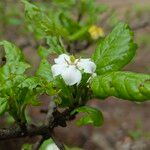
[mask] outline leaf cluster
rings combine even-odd
[[[38,99],[39,95],[44,94],[42,93],[52,94],[56,91],[52,88],[52,84],[48,82],[52,79],[50,72],[50,65],[47,60],[42,60],[39,68],[37,71],[36,75],[32,76],[28,76],[25,72],[30,66],[25,60],[25,59],[21,50],[13,44],[9,42],[5,41],[1,41],[3,42],[0,42],[0,46],[3,46],[5,51],[6,63],[0,69],[0,115],[5,114],[3,113],[7,111],[17,122],[26,122],[25,113],[26,106],[30,104],[36,106],[40,104],[40,102]],[[44,70],[48,74],[42,74]]]
[[[37,39],[40,39],[45,40],[47,36],[55,37],[59,38],[62,37],[65,44],[69,52],[70,46],[72,50],[82,46],[83,48],[84,43],[93,43],[94,41],[91,37],[89,33],[89,28],[93,25],[99,24],[98,23],[99,18],[97,14],[101,14],[107,10],[107,6],[98,4],[94,1],[88,0],[87,1],[81,0],[82,1],[74,0],[69,1],[65,0],[61,1],[61,0],[42,3],[38,2],[32,3],[30,3],[26,0],[21,0],[24,4],[25,8],[25,13],[26,23],[28,27],[29,30],[34,34]],[[79,42],[79,46],[77,46],[77,42]]]

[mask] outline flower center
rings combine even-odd
[[[74,66],[78,69],[79,69],[78,66],[78,61],[79,63],[80,59],[74,59],[76,58],[72,55],[71,55],[69,60],[68,60],[64,58],[68,66],[70,65]]]
[[[70,62],[73,63],[74,63],[76,59],[75,58],[72,54],[70,57]]]

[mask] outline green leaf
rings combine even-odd
[[[39,86],[40,82],[38,77],[29,77],[27,78],[22,82],[21,83],[18,87],[21,88],[27,88],[31,90],[32,90],[37,87],[38,84]]]
[[[65,12],[61,10],[61,12],[59,14],[59,18],[58,18],[60,22],[62,25],[63,26],[68,30],[69,34],[71,34],[77,32],[79,29],[80,31],[80,24],[76,21],[73,19],[72,19],[70,15],[72,15],[70,13],[66,13],[66,10]]]
[[[9,77],[15,75],[23,74],[27,68],[28,69],[30,66],[30,65],[26,63],[22,62],[10,62],[12,63],[8,63],[4,66],[3,67],[2,69],[3,75],[6,77],[4,78]]]
[[[51,69],[51,65],[50,64],[46,59],[42,59],[38,68],[36,72],[36,75],[44,79],[49,82],[53,80]]]
[[[83,112],[81,113],[85,113],[85,115],[78,120],[77,121],[77,125],[82,126],[80,125],[93,124],[96,126],[101,126],[103,123],[103,116],[101,112],[95,108],[88,106],[83,106],[81,107],[80,107],[71,112],[72,115],[77,112],[79,113]]]
[[[53,84],[52,83],[48,83],[44,86],[45,88],[45,90],[46,94],[51,95],[55,95],[56,94],[56,90],[53,88]]]
[[[1,43],[0,41],[0,46],[4,46],[6,57],[6,62],[10,62],[23,61],[24,59],[23,55],[20,49],[13,44],[7,41],[2,41]]]
[[[55,53],[59,55],[63,53],[66,53],[66,51],[61,40],[61,38],[55,37],[47,36],[46,41],[47,39],[47,44],[48,44],[50,48],[48,49],[49,53]]]
[[[39,38],[45,38],[45,36],[58,36],[56,37],[62,36],[66,38],[67,38],[68,34],[68,31],[60,24],[54,19],[53,19],[55,16],[48,15],[48,12],[45,10],[41,9],[35,5],[30,3],[25,0],[23,0],[24,6],[25,4],[26,19],[28,23],[29,29],[33,32],[34,32],[38,39]]]
[[[79,30],[73,34],[69,36],[69,40],[71,41],[75,41],[81,39],[85,37],[86,34],[87,36],[88,32],[89,26],[85,26],[83,27]]]
[[[7,98],[4,98],[0,97],[0,116],[4,114],[4,113],[8,108],[8,103]]]
[[[29,90],[28,91],[24,100],[24,103],[27,104],[31,104],[33,106],[37,106],[41,105],[41,103],[38,98],[37,99],[38,94],[32,90],[33,91]]]
[[[45,48],[41,46],[38,48],[38,54],[41,58],[45,58],[46,59],[50,53],[50,51]]]
[[[117,72],[107,73],[107,74],[95,77],[92,81],[91,84],[91,88],[92,90],[95,95],[96,96],[100,98],[106,98],[110,96],[115,96],[115,97],[127,100],[141,102],[148,100],[150,100],[150,75],[134,73],[130,72],[123,72],[119,71]]]
[[[53,143],[52,139],[47,139],[49,140],[45,140],[40,147],[39,150],[46,150],[47,146],[53,144]]]
[[[72,101],[73,97],[72,93],[73,95],[73,90],[71,86],[66,85],[63,79],[59,76],[58,76],[54,78],[56,79],[53,81],[53,85],[54,87],[58,92],[59,97],[61,98],[61,102],[60,106],[63,107],[67,107],[73,105],[74,102]]]
[[[4,46],[6,60],[6,64],[2,67],[0,68],[1,72],[1,75],[0,76],[4,79],[6,79],[10,77],[11,76],[22,74],[26,71],[25,70],[29,68],[31,66],[25,62],[23,54],[20,49],[13,44],[7,41],[2,41],[1,43],[0,41],[0,45]]]
[[[123,23],[118,23],[117,25],[109,35],[102,41],[101,40],[93,56],[93,58],[97,66],[97,74],[104,74],[108,72],[117,71],[121,69],[127,64],[130,62],[133,57],[134,57],[137,46],[133,41],[133,33],[130,29],[127,24]]]
[[[31,144],[26,143],[25,145],[24,143],[21,149],[24,150],[32,150],[33,145]]]
[[[26,0],[21,0],[24,4],[25,6],[25,10],[26,16],[30,18],[31,19],[33,19],[34,17],[38,17],[38,15],[39,15],[41,10],[36,6],[34,4],[30,3]],[[35,18],[35,19],[36,19],[37,18]]]

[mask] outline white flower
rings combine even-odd
[[[54,59],[55,64],[53,65],[51,69],[52,69],[52,73],[54,77],[59,76],[57,75],[61,75],[66,84],[71,86],[72,85],[77,84],[75,83],[79,84],[82,78],[82,74],[81,71],[83,71],[85,73],[93,74],[95,72],[96,68],[96,66],[94,62],[93,62],[89,59],[76,59],[72,56],[69,56],[65,54],[60,54],[58,58]]]
[[[50,144],[46,147],[46,150],[59,150],[59,148],[55,145],[57,144],[52,143]]]

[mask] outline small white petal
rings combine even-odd
[[[67,66],[66,64],[55,64],[51,67],[52,73],[54,77],[60,75],[61,74],[66,70]]]
[[[96,68],[96,66],[94,62],[93,62],[89,59],[82,59],[78,62],[77,67],[78,65],[79,69],[83,69],[85,73],[90,73],[91,74],[95,72]]]
[[[74,66],[70,66],[62,73],[62,77],[67,85],[71,85],[69,86],[76,84],[76,83],[79,84],[81,80],[81,78],[82,76],[80,71]]]
[[[49,144],[46,148],[46,150],[59,150],[59,148],[55,145],[57,144],[51,143],[53,144]]]
[[[57,64],[68,63],[66,61],[70,62],[70,56],[69,56],[66,54],[62,54],[60,55],[59,56],[59,57],[55,59],[54,60],[55,63]]]

